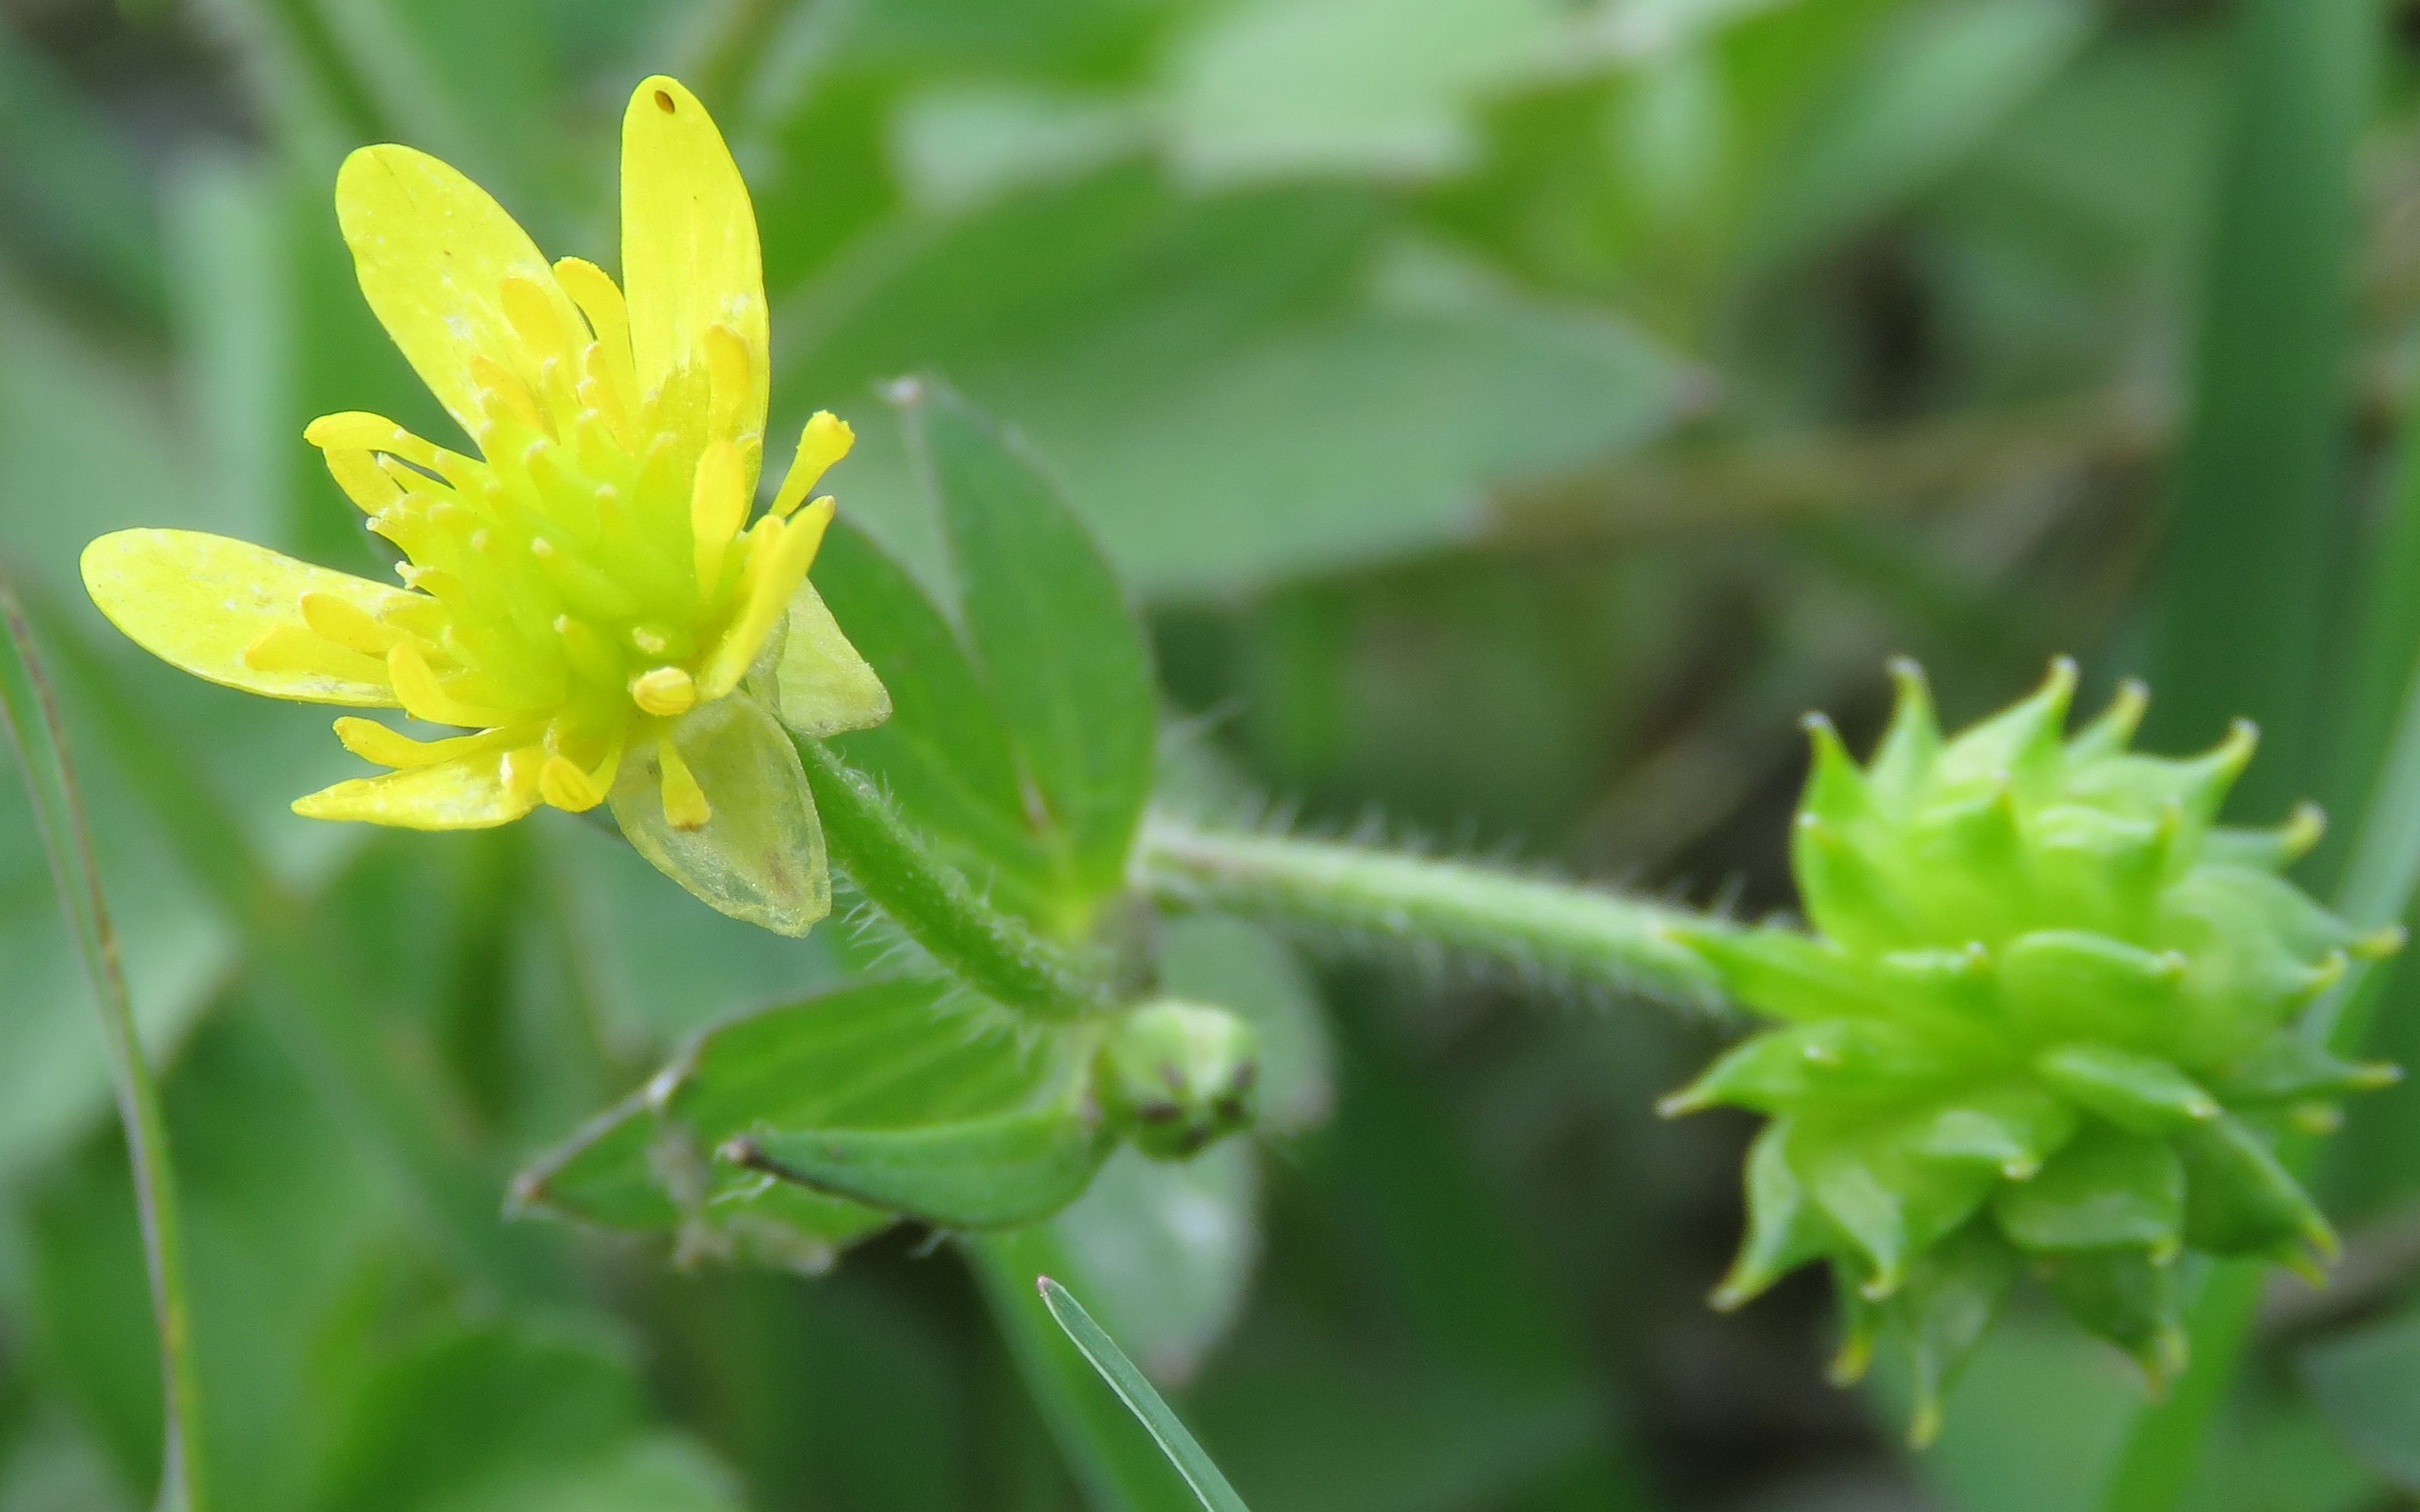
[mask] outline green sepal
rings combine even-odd
[[[2225,1115],[2186,1132],[2176,1141],[2190,1192],[2185,1213],[2185,1236],[2195,1247],[2220,1255],[2264,1254],[2290,1260],[2304,1243],[2322,1257],[2334,1255],[2338,1245],[2332,1228],[2295,1177],[2279,1161],[2268,1141],[2241,1119]]]
[[[2037,1270],[2048,1291],[2081,1327],[2118,1347],[2136,1361],[2155,1394],[2186,1367],[2187,1337],[2180,1319],[2177,1269],[2173,1257],[2164,1262],[2142,1248],[2117,1247],[2071,1251],[2046,1257]]]
[[[612,812],[630,845],[661,872],[721,912],[785,935],[801,936],[830,911],[830,875],[822,828],[796,748],[776,719],[745,689],[691,710],[671,724],[672,740],[711,809],[706,823],[691,829],[674,825],[663,809],[660,756],[652,739],[637,738],[623,757],[610,797]]]
[[[2181,1242],[2185,1224],[2186,1174],[2175,1149],[2165,1141],[2133,1134],[2102,1124],[2086,1127],[2029,1180],[2001,1187],[1992,1207],[2002,1232],[2021,1248],[2037,1253],[2127,1245],[2172,1255]]]
[[[842,631],[836,620],[811,582],[801,582],[788,608],[778,654],[770,671],[780,721],[799,735],[816,738],[875,727],[892,716],[892,698],[877,675]]]
[[[2220,1103],[2206,1090],[2167,1061],[2105,1044],[2071,1043],[2046,1051],[2036,1058],[2035,1069],[2042,1079],[2086,1110],[2129,1132],[2145,1135],[2165,1134],[2221,1114]]]
[[[1080,1196],[1115,1144],[1105,1122],[1077,1108],[1052,1107],[954,1123],[901,1129],[791,1131],[759,1128],[727,1142],[716,1152],[721,1160],[822,1193],[896,1211],[936,1226],[967,1228],[1011,1227],[1051,1216]]]

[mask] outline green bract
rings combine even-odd
[[[2127,751],[2146,695],[2130,684],[2093,724],[2062,737],[2075,671],[2062,659],[2038,693],[1945,742],[1918,671],[1898,663],[1899,706],[1871,763],[1861,771],[1822,717],[1809,717],[1814,761],[1792,835],[1792,864],[1812,933],[1778,927],[1692,935],[1741,1002],[1780,1023],[1740,1043],[1665,1105],[1668,1113],[1729,1103],[1770,1116],[1746,1163],[1749,1232],[1715,1302],[1737,1306],[1803,1262],[1830,1263],[1847,1319],[1838,1376],[1854,1380],[1881,1338],[1905,1350],[1916,1392],[1915,1438],[1931,1437],[1945,1375],[1978,1336],[2010,1281],[2029,1266],[2079,1323],[2138,1359],[2155,1386],[2182,1365],[2174,1275],[2182,1252],[2262,1256],[2304,1265],[2334,1248],[2328,1225],[2272,1148],[2285,1127],[2326,1128],[2339,1095],[2394,1080],[2395,1068],[2336,1060],[2292,1026],[2300,1010],[2361,957],[2393,950],[2399,933],[2361,933],[2279,874],[2319,838],[2315,810],[2265,832],[2217,826],[2213,818],[2255,745],[2245,723],[2207,755],[2170,761]]]

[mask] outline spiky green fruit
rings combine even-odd
[[[1946,741],[1916,668],[1900,662],[1896,715],[1869,766],[1857,767],[1826,720],[1809,717],[1814,761],[1792,834],[1792,864],[1811,933],[1777,926],[1695,936],[1739,1002],[1779,1022],[1732,1049],[1664,1106],[1673,1114],[1725,1103],[1769,1116],[1747,1161],[1748,1234],[1715,1302],[1738,1306],[1804,1262],[1831,1264],[1847,1319],[1838,1375],[1854,1380],[1880,1340],[1904,1350],[1916,1394],[1915,1438],[1930,1438],[1946,1378],[1978,1337],[2013,1277],[2030,1268],[2076,1320],[2137,1359],[2155,1387],[2182,1365],[2175,1269],[2185,1250],[2269,1257],[2306,1266],[2334,1250],[2328,1224],[2273,1149],[2285,1127],[2320,1125],[2341,1095],[2395,1080],[2395,1068],[2339,1061],[2297,1031],[2299,1011],[2359,958],[2393,950],[2400,933],[2358,932],[2279,874],[2319,838],[2318,813],[2306,808],[2273,831],[2223,828],[2214,816],[2254,748],[2248,724],[2201,757],[2165,761],[2127,750],[2146,696],[2130,684],[2096,722],[2065,736],[2074,668],[2062,659],[2036,694]]]

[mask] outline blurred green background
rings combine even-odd
[[[1150,607],[1184,781],[1352,826],[1763,913],[1792,903],[1781,848],[1810,706],[1870,734],[1891,652],[1922,656],[1954,718],[2000,704],[2070,651],[2094,686],[2151,674],[2157,743],[2206,745],[2241,711],[2266,726],[2243,816],[2318,795],[2340,823],[2306,880],[2328,887],[2420,648],[2420,472],[2402,436],[2420,292],[2420,10],[2344,0],[9,0],[0,3],[0,558],[23,580],[63,686],[140,1013],[168,1076],[219,1505],[240,1512],[934,1512],[1080,1505],[957,1252],[893,1234],[815,1279],[666,1265],[660,1251],[495,1216],[509,1172],[635,1083],[688,1030],[850,972],[870,949],[836,920],[804,949],[717,918],[567,815],[473,837],[389,835],[292,819],[286,801],[351,769],[318,716],[185,680],[108,634],[74,584],[80,544],[119,525],[203,525],[364,571],[380,560],[299,432],[318,412],[368,408],[445,433],[355,291],[330,203],[341,154],[378,139],[431,149],[492,189],[550,250],[613,261],[614,125],[636,78],[675,71],[716,111],[756,193],[775,314],[775,429],[832,407],[864,438],[834,480],[844,509],[914,564],[939,553],[878,382],[935,368],[1037,442]],[[1176,927],[1170,968],[1288,1026],[1281,1132],[1166,1174],[1122,1161],[1060,1227],[1099,1304],[1261,1512],[1610,1508],[2035,1511],[2090,1506],[2139,1399],[2118,1358],[2020,1307],[1968,1372],[1936,1449],[1900,1451],[1889,1391],[1832,1391],[1817,1277],[1729,1318],[1701,1304],[1738,1231],[1741,1121],[1660,1125],[1650,1107],[1718,1041],[1712,1025],[1453,970],[1362,966],[1231,922]],[[157,1469],[156,1377],[132,1206],[91,1011],[13,782],[0,800],[0,1512],[103,1512],[143,1504]],[[2326,1179],[2350,1253],[2332,1291],[2277,1287],[2189,1505],[2320,1512],[2420,1505],[2420,1095],[2406,1087],[2357,1110]],[[2390,987],[2377,1052],[2420,1063],[2420,994]]]

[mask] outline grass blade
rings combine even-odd
[[[1036,1277],[1036,1287],[1052,1318],[1144,1427],[1209,1512],[1245,1512],[1245,1504],[1218,1469],[1143,1375],[1066,1288],[1047,1275]]]
[[[1097,1512],[1188,1512],[1202,1503],[1179,1465],[1157,1446],[1146,1425],[1125,1411],[1091,1359],[1064,1330],[1035,1287],[1040,1275],[1054,1271],[1066,1274],[1074,1258],[1052,1225],[969,1236],[963,1247],[1027,1395],[1059,1445],[1063,1461],[1082,1489],[1084,1504]],[[1241,1506],[1231,1497],[1224,1506]]]
[[[0,714],[9,728],[57,895],[94,994],[112,1072],[138,1206],[161,1355],[164,1441],[158,1504],[162,1512],[203,1512],[199,1401],[192,1352],[182,1235],[167,1133],[159,1092],[144,1056],[57,706],[35,652],[29,625],[5,573],[0,575]]]

